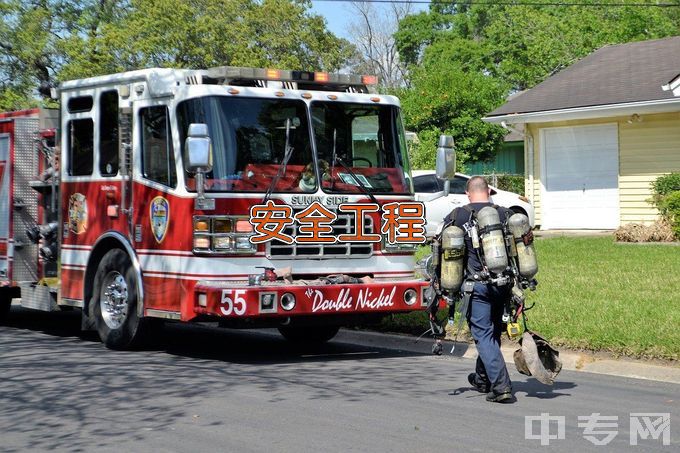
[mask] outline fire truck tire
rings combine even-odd
[[[0,288],[0,324],[2,324],[6,319],[9,313],[13,297],[19,296],[13,288]]]
[[[339,326],[281,326],[278,329],[282,336],[287,340],[294,343],[305,344],[320,344],[330,341],[339,332]]]
[[[0,299],[0,324],[2,324],[6,319],[9,313],[11,304],[11,299],[7,300],[2,299],[1,301]],[[0,298],[5,296],[0,295]]]
[[[97,330],[102,341],[108,348],[121,350],[130,349],[140,344],[145,332],[146,320],[139,317],[137,311],[137,278],[131,261],[127,253],[119,249],[113,249],[106,253],[100,262],[95,276],[91,312],[94,316]]]

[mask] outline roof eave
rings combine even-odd
[[[672,80],[667,84],[662,86],[663,91],[672,91],[675,96],[680,96],[680,75],[677,76],[677,77]]]
[[[519,123],[533,123],[574,120],[631,115],[636,113],[641,114],[663,113],[667,112],[680,111],[680,98],[675,98],[636,102],[613,104],[544,111],[488,116],[481,119],[489,123],[499,124],[503,122],[514,124]]]

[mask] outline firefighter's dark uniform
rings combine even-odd
[[[511,383],[505,362],[500,349],[500,340],[503,329],[502,318],[504,305],[510,296],[510,287],[497,287],[490,283],[476,281],[473,290],[468,308],[467,318],[470,329],[478,350],[475,376],[469,378],[480,391],[492,391],[496,394],[511,392]],[[470,231],[473,226],[470,212],[464,208],[459,208],[447,216],[445,223],[449,221],[455,212],[453,224],[461,228],[466,232],[465,237],[466,252],[465,257],[465,280],[473,280],[475,275],[479,276],[484,268],[473,246]],[[488,202],[474,202],[467,206],[476,212],[486,206],[493,206]],[[513,212],[505,208],[498,207],[499,215],[502,222]]]

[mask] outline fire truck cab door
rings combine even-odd
[[[177,173],[169,109],[167,105],[156,102],[146,101],[135,104],[135,115],[136,133],[135,142],[137,146],[134,182],[135,209],[133,213],[134,233],[136,246],[143,249],[160,247],[169,233],[170,221],[170,194],[177,188]]]

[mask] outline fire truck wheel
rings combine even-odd
[[[138,344],[144,332],[145,322],[137,315],[137,280],[131,260],[125,252],[119,249],[114,249],[106,253],[99,264],[95,277],[93,296],[91,300],[91,312],[94,316],[97,330],[102,341],[109,349],[129,349]]]
[[[0,323],[3,323],[7,317],[9,313],[11,304],[11,299],[7,300],[4,300],[0,299]],[[0,298],[5,296],[0,295]]]
[[[4,322],[8,315],[10,310],[12,299],[13,297],[17,297],[17,295],[13,289],[7,288],[0,288],[0,323]]]
[[[317,344],[328,342],[330,340],[339,332],[339,326],[283,326],[278,328],[279,331],[286,340],[296,343]]]

